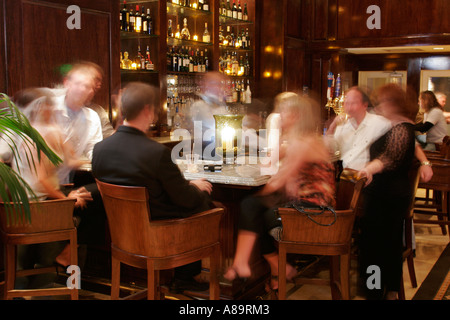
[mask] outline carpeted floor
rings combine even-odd
[[[417,291],[415,295],[412,300],[450,300],[450,243],[445,249],[420,287]]]

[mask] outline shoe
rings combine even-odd
[[[243,282],[246,282],[248,279],[248,277],[243,277],[238,273],[237,269],[233,266],[231,266],[224,275],[224,278],[227,280],[231,282],[235,280],[239,280]]]
[[[197,291],[197,292],[210,290],[209,289],[209,283],[202,283],[198,282],[193,279],[191,280],[178,279],[174,278],[171,283],[169,290],[174,293],[182,293],[185,291]]]

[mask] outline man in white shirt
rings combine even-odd
[[[348,118],[346,122],[344,116],[337,116],[326,133],[329,135],[333,135],[339,149],[344,168],[350,168],[360,171],[370,160],[370,146],[374,142],[391,128],[390,122],[384,117],[367,112],[370,101],[366,94],[360,88],[354,87],[347,92],[344,104],[344,111]]]
[[[94,145],[103,139],[101,122],[99,116],[94,110],[90,109],[85,106],[94,91],[94,76],[91,68],[82,64],[74,66],[69,72],[64,80],[65,93],[56,98],[56,108],[55,115],[58,123],[62,129],[67,141],[70,143],[74,151],[74,157],[78,159],[83,159],[90,162],[92,159],[92,153]],[[60,183],[63,184],[69,183],[69,175],[72,168],[62,167],[59,172]]]

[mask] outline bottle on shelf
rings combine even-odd
[[[237,7],[235,1],[236,0],[233,0],[232,14],[232,18],[235,19],[239,18],[238,17],[238,12]]]
[[[200,10],[205,10],[203,9],[204,5],[204,0],[198,0],[198,2],[197,9]]]
[[[142,21],[143,26],[142,28],[142,32],[149,35],[153,34],[153,20],[152,20],[150,8],[147,8],[147,12],[145,18],[143,18],[143,23]]]
[[[145,69],[149,71],[153,71],[154,69],[154,65],[151,59],[149,46],[147,46],[145,61]]]
[[[230,0],[227,0],[227,12],[226,16],[230,18],[232,18],[233,14],[232,7],[231,8]]]
[[[238,21],[239,20],[243,20],[243,13],[242,8],[240,2],[240,0],[238,0],[237,16]]]
[[[138,45],[138,51],[136,59],[135,58],[136,68],[138,70],[145,70],[145,58],[142,54],[140,45]]]
[[[122,28],[121,26],[122,31],[129,31],[129,12],[127,8],[127,3],[128,2],[124,1],[122,10],[121,11],[121,16]]]
[[[220,15],[225,16],[227,16],[227,10],[226,1],[224,0],[221,1],[220,11]]]
[[[209,0],[204,0],[203,7],[203,11],[209,11]]]
[[[248,15],[247,3],[244,4],[243,19],[244,21],[248,21],[249,18]]]
[[[130,32],[134,32],[135,30],[135,15],[133,10],[131,7],[129,14],[129,26],[128,31]]]
[[[222,46],[224,45],[224,39],[222,25],[219,25],[219,45]]]
[[[180,115],[179,113],[179,109],[178,102],[175,107],[175,113],[173,117],[173,131],[179,129],[181,129],[182,120]]]
[[[205,49],[205,54],[204,58],[205,66],[205,72],[209,71],[209,64],[208,49]]]
[[[184,26],[182,30],[181,31],[181,39],[186,40],[190,40],[190,33],[188,27],[187,18],[184,18]]]
[[[211,41],[211,39],[210,34],[208,30],[208,25],[206,21],[205,23],[205,29],[203,35],[203,42],[208,43],[212,42]]]
[[[250,82],[248,79],[247,82],[246,95],[245,93],[246,98],[245,103],[247,104],[251,104],[252,98],[252,93],[250,87]]]
[[[172,20],[170,18],[168,21],[168,37],[174,37],[172,24]]]
[[[178,24],[177,23],[177,28],[174,36],[176,39],[180,39],[181,37],[180,25]]]
[[[135,32],[140,33],[142,29],[142,17],[140,11],[139,5],[136,5],[135,21],[135,25],[134,30]]]

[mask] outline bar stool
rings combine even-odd
[[[308,210],[303,214],[292,208],[279,208],[278,211],[283,224],[283,229],[279,246],[279,270],[285,270],[287,253],[330,256],[330,280],[296,278],[294,283],[307,283],[323,285],[330,285],[333,299],[350,300],[350,283],[349,278],[351,243],[351,239],[355,217],[362,189],[366,181],[366,178],[357,180],[353,177],[346,177],[344,170],[338,185],[336,212],[336,219],[330,211],[317,215],[317,210]],[[279,272],[279,286],[278,295],[280,300],[284,300],[286,296],[286,276],[285,272]],[[333,224],[329,225],[335,219]]]
[[[24,217],[14,224],[8,223],[7,214],[7,208],[5,203],[0,202],[0,236],[4,245],[5,251],[5,282],[4,297],[6,301],[15,297],[36,296],[70,295],[72,300],[78,300],[78,289],[65,287],[60,288],[34,289],[18,290],[14,289],[16,277],[47,273],[56,271],[56,267],[51,267],[28,270],[24,270],[16,271],[16,253],[17,245],[24,245],[37,244],[69,240],[71,248],[71,265],[77,265],[77,232],[72,219],[76,199],[62,199],[60,200],[49,200],[30,203],[31,217],[30,222],[26,221]],[[20,211],[23,212],[23,208],[19,205]]]

